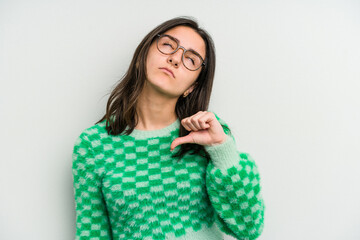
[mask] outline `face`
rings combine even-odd
[[[194,71],[190,71],[183,65],[182,60],[183,49],[179,48],[178,51],[170,55],[163,54],[158,50],[156,41],[154,41],[149,49],[146,63],[147,73],[146,86],[151,87],[158,92],[169,97],[175,97],[177,98],[186,92],[186,93],[190,93],[194,86],[195,81],[199,75],[202,69],[202,67]],[[187,49],[192,49],[199,53],[204,60],[205,58],[206,51],[205,48],[205,43],[201,36],[192,29],[192,28],[184,26],[179,26],[169,30],[164,33],[178,39],[180,45]]]

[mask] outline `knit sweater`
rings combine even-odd
[[[200,155],[187,154],[181,159],[173,157],[180,147],[171,152],[170,147],[173,140],[179,136],[180,121],[178,119],[170,125],[161,129],[148,131],[134,129],[130,135],[107,135],[105,120],[84,130],[77,139],[74,146],[72,167],[76,214],[76,239],[108,240],[113,239],[178,239],[215,240],[222,239],[222,232],[239,239],[256,239],[263,231],[265,206],[261,193],[259,172],[255,163],[248,153],[237,152],[234,136],[224,127],[227,138],[224,143],[204,147],[210,156],[210,160]],[[215,114],[221,124],[227,127],[226,123]]]

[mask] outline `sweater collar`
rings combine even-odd
[[[142,130],[134,129],[129,136],[131,136],[135,138],[139,138],[143,139],[148,138],[155,138],[163,136],[168,136],[172,134],[170,133],[180,128],[180,120],[178,119],[174,121],[174,122],[167,126],[163,128],[154,130]]]

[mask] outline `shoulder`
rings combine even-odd
[[[131,142],[136,140],[131,136],[123,134],[115,135],[109,134],[106,128],[106,119],[100,122],[82,130],[75,141],[75,145],[80,143],[86,145],[91,148],[92,148],[98,152],[101,152],[109,148],[111,148],[110,145],[115,145],[119,147],[125,142]]]
[[[101,144],[101,140],[110,137],[107,132],[106,129],[106,124],[105,120],[101,122],[93,125],[82,130],[75,140],[75,145],[80,145],[78,144],[86,145],[90,147],[94,147],[97,145]]]

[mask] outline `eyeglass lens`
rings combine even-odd
[[[182,58],[183,63],[187,68],[191,70],[195,70],[199,68],[201,65],[203,61],[202,60],[195,51],[189,50],[187,50],[183,56],[183,60]],[[178,48],[178,43],[174,40],[171,38],[167,36],[161,36],[158,41],[158,47],[159,51],[165,54],[173,54]]]

